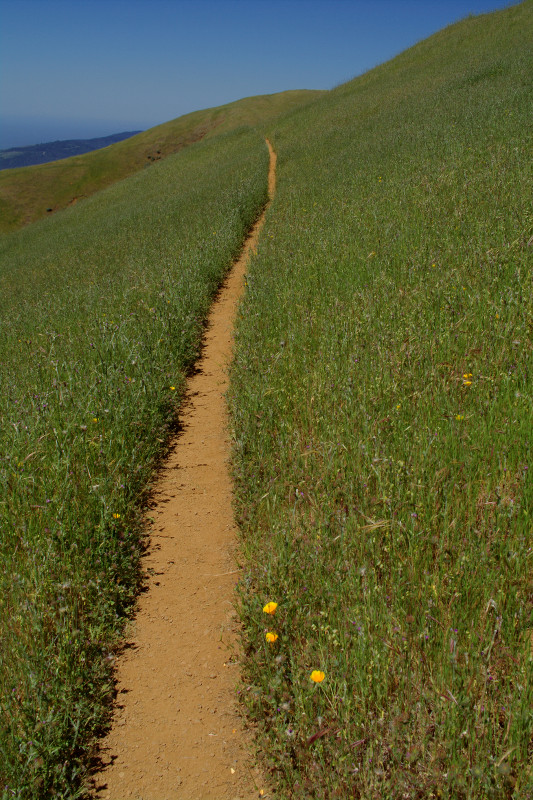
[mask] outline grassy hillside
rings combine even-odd
[[[105,724],[113,643],[136,588],[141,537],[140,505],[175,414],[185,371],[197,353],[203,319],[216,287],[266,198],[267,150],[260,136],[249,128],[217,135],[245,123],[268,133],[278,151],[278,189],[252,265],[240,318],[231,396],[237,502],[245,561],[240,587],[247,652],[243,691],[282,798],[425,798],[525,800],[533,795],[533,626],[531,449],[533,317],[531,134],[533,1],[448,28],[380,67],[298,109],[287,94],[287,113],[280,117],[276,98],[253,98],[176,121],[151,132],[137,155],[117,149],[136,144],[134,139],[97,154],[65,179],[63,205],[92,180],[93,189],[148,161],[196,138],[201,141],[66,210],[4,237],[0,244],[0,383],[0,550],[0,785],[3,798],[75,797],[80,793],[90,738]],[[20,182],[21,209],[30,204]]]
[[[232,401],[238,505],[246,564],[240,587],[248,651],[243,695],[262,732],[260,743],[287,798],[529,798],[533,796],[533,603],[531,446],[533,317],[531,128],[533,4],[528,2],[503,12],[468,20],[445,30],[267,129],[278,153],[278,188],[249,277],[239,328]],[[280,604],[271,617],[262,608],[271,601]]]
[[[9,232],[72,204],[164,158],[201,139],[233,130],[243,125],[254,126],[296,106],[304,104],[323,93],[303,90],[247,98],[222,106],[192,113],[151,129],[127,140],[101,150],[47,164],[4,171],[0,174],[0,233]]]
[[[160,456],[181,397],[185,372],[197,355],[203,321],[222,276],[239,251],[245,234],[266,201],[268,154],[263,139],[250,131],[243,130],[194,146],[94,196],[78,206],[3,238],[0,244],[0,286],[2,333],[0,340],[0,562],[0,794],[1,798],[77,797],[90,738],[105,723],[111,689],[111,650],[137,585],[142,524],[140,507],[156,459]]]

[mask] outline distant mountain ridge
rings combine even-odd
[[[97,138],[85,139],[61,140],[33,145],[0,150],[0,170],[36,165],[59,160],[103,148],[131,137],[142,131],[128,131]]]

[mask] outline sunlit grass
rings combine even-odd
[[[297,798],[527,798],[532,792],[533,633],[531,563],[531,366],[533,311],[530,111],[532,2],[454,26],[268,128],[278,154],[278,189],[247,279],[231,393],[237,504],[245,563],[240,586],[246,650],[242,691],[282,796]],[[81,790],[90,737],[106,723],[113,645],[138,583],[142,502],[178,407],[186,369],[196,357],[208,304],[266,197],[267,150],[259,136],[244,131],[188,148],[91,199],[3,240],[1,247],[0,548],[0,776],[4,798],[75,797]]]
[[[278,153],[278,188],[248,280],[247,294],[240,318],[232,403],[238,506],[246,564],[240,587],[248,649],[243,696],[263,733],[261,744],[287,797],[341,798],[527,798],[532,790],[532,595],[531,372],[533,303],[531,180],[531,43],[533,6],[530,2],[505,12],[467,21],[441,33],[268,130]],[[272,621],[260,612],[266,601],[278,602]]]
[[[139,581],[138,564],[142,541],[142,503],[154,465],[164,449],[182,394],[185,372],[197,357],[205,315],[223,276],[240,249],[246,233],[266,199],[267,150],[260,136],[243,131],[191,148],[61,214],[6,238],[1,242],[0,445],[0,793],[2,798],[75,797],[80,789],[86,754],[93,734],[106,722],[111,694],[112,648],[120,631],[121,617],[131,604]]]

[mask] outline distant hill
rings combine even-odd
[[[59,160],[97,150],[132,137],[142,131],[129,131],[96,138],[56,141],[21,147],[0,150],[0,170],[36,165]]]
[[[232,131],[241,126],[261,127],[281,114],[314,101],[322,95],[324,91],[290,90],[281,93],[245,98],[222,106],[193,112],[145,131],[106,148],[24,168],[4,169],[0,176],[0,235],[14,230],[64,208],[105,188],[203,139]]]

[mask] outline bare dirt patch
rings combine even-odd
[[[250,249],[255,248],[264,213],[249,235],[240,258],[227,277],[209,317],[202,356],[189,382],[181,416],[182,429],[154,488],[155,505],[151,512],[154,521],[144,567],[149,576],[146,592],[142,594],[124,654],[119,660],[116,673],[118,696],[112,729],[101,745],[102,769],[93,777],[94,797],[113,800],[132,798],[147,800],[244,800],[267,795],[260,772],[250,757],[250,734],[245,730],[233,696],[239,670],[234,588],[237,577],[235,525],[232,510],[232,488],[228,465],[230,454],[225,403],[234,321]],[[270,156],[269,191],[271,198],[275,187],[275,155],[269,143]]]

